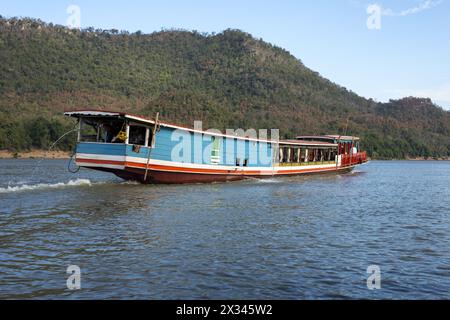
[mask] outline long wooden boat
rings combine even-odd
[[[219,182],[240,180],[248,178],[260,178],[334,172],[343,173],[353,170],[356,166],[367,162],[366,152],[359,151],[361,140],[357,137],[332,135],[320,136],[300,136],[293,140],[263,139],[242,135],[231,134],[187,128],[160,121],[126,113],[89,110],[65,112],[65,115],[79,119],[78,138],[75,155],[75,164],[81,167],[113,173],[124,179],[138,181],[144,183],[162,183],[166,184]]]

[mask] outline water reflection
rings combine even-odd
[[[33,161],[4,161],[0,167],[2,179],[29,185],[63,183],[76,179],[88,179],[90,184],[35,189],[21,192],[0,193],[0,298],[124,298],[219,299],[384,298],[448,298],[450,254],[447,249],[450,242],[450,192],[447,186],[450,176],[450,163],[372,162],[353,174],[282,178],[207,185],[165,186],[147,186],[125,183],[113,176],[84,170],[75,176],[65,173],[65,161],[43,161],[37,177],[29,178],[28,174],[33,167]],[[383,274],[381,291],[373,292],[366,289],[366,267],[372,264],[380,264]],[[82,268],[82,291],[71,292],[66,289],[66,267],[74,263]]]

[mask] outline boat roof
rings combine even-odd
[[[299,140],[308,140],[312,141],[316,140],[320,141],[327,140],[338,141],[336,140],[345,141],[358,141],[361,139],[360,138],[355,136],[337,135],[325,135],[321,136],[315,135],[307,135],[303,136],[297,136],[296,139]]]
[[[313,141],[291,140],[280,140],[280,144],[283,145],[294,145],[307,146],[326,147],[336,147],[339,145],[338,144],[330,142],[318,141]]]
[[[278,141],[272,140],[258,139],[241,136],[236,136],[198,130],[190,128],[172,124],[166,122],[158,121],[161,126],[184,130],[197,133],[207,134],[213,136],[219,136],[239,139],[253,141],[258,141],[272,143],[278,143],[281,145],[310,146],[323,147],[337,147],[337,144],[333,142],[325,142],[319,140],[327,139],[332,140],[330,136],[303,136],[308,138],[313,137],[318,138],[312,141],[310,140],[306,141],[298,140],[282,140]],[[155,124],[155,120],[148,118],[131,114],[130,113],[113,111],[89,110],[76,110],[72,111],[67,111],[63,113],[67,116],[78,118],[88,117],[91,118],[118,118],[132,120],[139,123],[153,125]]]
[[[106,117],[112,117],[123,118],[133,120],[144,123],[150,124],[154,124],[155,122],[154,120],[147,118],[142,117],[123,112],[106,111],[90,110],[77,110],[73,111],[68,111],[64,112],[65,115],[76,118],[89,117],[97,117],[101,118]]]

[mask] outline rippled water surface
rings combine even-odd
[[[258,299],[423,298],[450,298],[450,162],[372,162],[359,168],[353,174],[287,178],[207,185],[149,186],[127,183],[111,175],[84,170],[77,174],[71,174],[66,171],[67,160],[0,160],[0,298],[79,299],[203,299]],[[81,269],[81,291],[69,291],[66,286],[68,265],[78,265]],[[381,269],[381,290],[367,290],[368,265],[378,265]]]

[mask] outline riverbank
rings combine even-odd
[[[53,159],[70,159],[70,152],[62,151],[50,151],[38,150],[34,150],[23,152],[13,152],[6,150],[0,150],[0,159],[34,159],[38,158]]]
[[[414,161],[449,161],[450,159],[450,157],[418,157],[414,158],[407,158],[403,160]],[[398,159],[401,160],[403,159]]]

